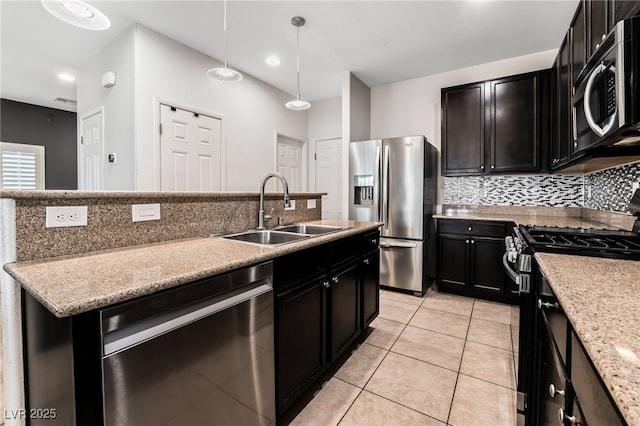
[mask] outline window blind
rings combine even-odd
[[[25,145],[21,146],[17,144],[0,143],[1,165],[1,174],[0,187],[5,190],[28,190],[43,189],[43,154],[44,148],[39,146],[31,146]]]

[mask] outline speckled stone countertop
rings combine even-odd
[[[630,230],[633,226],[635,219],[632,215],[610,212],[595,211],[591,209],[578,208],[532,206],[478,206],[474,208],[452,209],[443,209],[442,213],[433,216],[437,218],[452,219],[498,221],[512,221],[519,225],[550,226],[580,228],[597,228]]]
[[[11,263],[4,265],[4,269],[21,285],[57,317],[67,317],[153,293],[193,281],[272,259],[288,253],[360,233],[375,229],[381,224],[373,222],[343,221],[324,221],[308,222],[349,227],[345,230],[273,247],[261,246],[217,238],[193,238],[117,249],[77,256],[50,258],[46,260]]]
[[[535,257],[571,323],[602,379],[629,425],[640,425],[640,261],[612,259],[544,253],[536,253]]]

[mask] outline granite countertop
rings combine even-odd
[[[443,209],[443,213],[434,215],[434,218],[472,220],[500,221],[514,222],[519,225],[529,225],[561,227],[615,229],[631,230],[636,217],[627,214],[595,210],[591,209],[570,207],[522,206],[477,206],[473,208],[454,209],[456,208]]]
[[[603,258],[543,253],[536,253],[535,257],[589,356],[628,424],[640,424],[640,261],[620,260]]]
[[[321,220],[308,223],[343,226],[349,229],[278,246],[268,247],[217,238],[194,238],[142,245],[81,255],[5,264],[4,268],[16,281],[57,317],[67,317],[110,305],[232,270],[266,261],[288,253],[378,228],[380,224],[375,222]]]

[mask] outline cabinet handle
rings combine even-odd
[[[486,166],[482,165],[480,166],[481,170],[484,170],[486,168],[484,167]]]
[[[574,148],[577,148],[578,144],[577,142],[574,142]]]
[[[325,288],[329,288],[330,287],[330,283],[328,281],[326,281],[322,284]]]
[[[376,239],[374,239],[370,240],[371,243],[377,245],[378,243]]]
[[[495,169],[495,165],[491,165],[491,168],[492,170]]]
[[[471,231],[472,229],[472,228],[470,225],[468,228],[468,231]]]
[[[364,264],[368,265],[370,264],[370,260],[368,259],[364,259]]]
[[[469,244],[470,240],[466,240],[465,243],[468,244]]]
[[[568,416],[563,408],[559,408],[558,413],[558,419],[562,425],[566,423],[564,422],[568,422],[568,423],[573,425],[577,424],[577,420],[575,416]]]
[[[475,240],[472,239],[470,242],[472,243],[470,244],[475,244]]]
[[[549,387],[549,393],[552,398],[553,398],[557,395],[565,396],[565,391],[563,390],[555,389],[557,388],[553,385],[555,384],[550,384]]]
[[[596,50],[598,50],[600,46],[600,44],[596,44],[595,49]]]
[[[543,302],[541,299],[538,299],[538,303],[537,304],[539,309],[547,308],[548,309],[555,309],[559,308],[559,305],[556,303]]]
[[[332,281],[337,284],[339,282],[339,278],[338,276],[334,276],[333,278],[332,276]]]
[[[602,40],[605,40],[607,35],[606,34],[602,34],[602,38],[601,36]]]

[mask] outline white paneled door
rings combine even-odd
[[[277,171],[286,178],[290,192],[303,191],[303,175],[304,171],[303,152],[303,141],[296,140],[278,134],[277,139]],[[278,184],[278,190],[282,190],[280,182]]]
[[[161,104],[160,110],[161,135],[160,140],[161,170],[161,190],[178,191],[221,191],[221,120],[216,118]]]
[[[79,163],[79,180],[78,185],[80,190],[100,190],[104,189],[104,142],[103,138],[104,132],[103,110],[102,107],[81,116],[81,133]]]
[[[316,140],[316,191],[328,193],[322,200],[322,219],[342,219],[342,147],[342,138]]]

